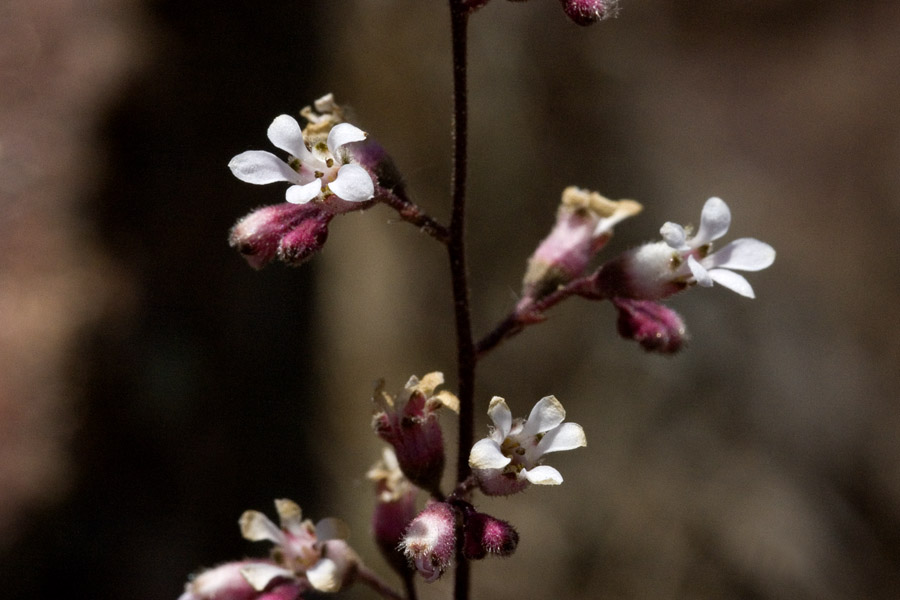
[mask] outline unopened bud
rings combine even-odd
[[[575,23],[582,26],[586,26],[615,15],[617,11],[617,4],[616,0],[560,0],[566,15]]]
[[[432,502],[410,523],[401,545],[404,553],[427,582],[432,582],[438,579],[449,566],[455,553],[456,538],[455,534],[456,524],[455,512],[449,504],[440,502]]]
[[[333,217],[332,213],[317,203],[297,204],[283,203],[257,209],[240,220],[232,229],[229,236],[229,245],[236,248],[253,268],[260,269],[268,264],[277,257],[288,265],[299,265],[321,249],[327,239],[329,223]]]
[[[500,520],[483,513],[474,512],[466,516],[464,528],[465,532],[463,552],[468,559],[483,559],[489,554],[500,556],[510,556],[516,549],[519,539],[518,533],[508,522]]]
[[[619,334],[626,339],[632,339],[636,341],[647,351],[669,354],[678,352],[684,344],[687,338],[686,328],[680,316],[673,310],[664,305],[648,300],[639,300],[620,298],[611,298],[612,302],[619,312],[617,324]]]

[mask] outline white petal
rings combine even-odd
[[[541,455],[546,453],[570,450],[581,447],[586,446],[586,437],[582,427],[575,423],[563,423],[558,427],[547,432],[538,444],[538,449]]]
[[[713,282],[708,272],[692,255],[688,257],[688,265],[694,277],[699,285],[703,287],[713,287]]]
[[[328,540],[347,539],[350,533],[349,526],[342,520],[335,518],[325,518],[316,523],[315,530],[316,537],[320,543]]]
[[[724,269],[713,269],[709,271],[710,277],[717,283],[743,296],[750,298],[755,298],[755,295],[749,282],[742,276],[732,271]]]
[[[726,203],[719,198],[713,197],[707,200],[702,210],[701,217],[701,222],[698,230],[691,242],[691,246],[695,248],[706,244],[725,235],[729,229],[731,218],[731,213]]]
[[[511,412],[504,399],[495,395],[491,400],[489,405],[488,414],[491,419],[494,426],[496,435],[501,441],[509,434],[512,424],[512,417]]]
[[[234,175],[242,181],[254,184],[266,184],[283,181],[294,183],[300,183],[300,175],[286,163],[271,153],[264,151],[246,151],[232,158],[228,165]]]
[[[667,222],[660,228],[660,234],[667,245],[672,248],[680,250],[686,248],[686,234],[684,229],[682,226],[672,222]]]
[[[707,268],[719,267],[749,271],[756,271],[764,269],[773,264],[776,253],[773,247],[761,241],[751,238],[742,238],[733,241],[706,258],[703,262]]]
[[[269,127],[267,133],[269,140],[278,148],[287,152],[293,156],[303,161],[312,156],[305,144],[301,128],[296,120],[292,117],[288,115],[279,115],[272,123]]]
[[[329,184],[329,189],[341,199],[352,202],[359,202],[371,199],[374,195],[374,184],[370,175],[363,167],[355,164],[345,164],[339,170],[336,179]]]
[[[265,515],[257,511],[250,510],[243,513],[240,518],[239,523],[242,535],[246,539],[250,541],[258,541],[267,540],[277,544],[281,544],[285,537],[283,532]]]
[[[275,578],[291,578],[295,577],[292,571],[274,565],[263,563],[253,563],[243,566],[240,570],[241,574],[256,591],[263,591]]]
[[[360,129],[348,123],[340,123],[332,128],[327,137],[327,146],[332,155],[336,157],[336,150],[346,144],[364,140],[368,135]]]
[[[484,438],[475,443],[471,450],[468,463],[471,467],[481,469],[496,469],[503,468],[511,462],[511,458],[503,455],[499,444],[490,438]]]
[[[295,534],[302,530],[302,512],[300,506],[288,499],[276,499],[275,504],[280,520],[281,527]]]
[[[550,430],[560,425],[565,417],[565,411],[561,403],[553,396],[547,396],[538,401],[533,408],[523,428],[522,435],[525,439],[531,437],[538,433],[542,433]]]
[[[558,485],[562,483],[563,479],[560,473],[552,467],[545,465],[541,465],[529,470],[523,470],[526,479],[533,484],[540,485]]]
[[[322,187],[321,179],[316,179],[311,182],[306,184],[292,186],[287,189],[286,194],[286,200],[291,203],[296,204],[303,204],[308,202],[315,198],[320,194]]]
[[[342,582],[339,576],[338,569],[338,565],[332,559],[323,558],[316,562],[305,574],[311,585],[317,590],[324,592],[335,592],[339,590]]]

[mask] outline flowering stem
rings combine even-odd
[[[393,600],[404,600],[403,596],[392,588],[379,578],[377,574],[366,567],[360,564],[357,569],[356,575],[359,581],[366,584],[383,597]],[[413,595],[408,596],[407,600],[414,600],[415,598],[413,589]]]
[[[505,340],[518,334],[527,326],[541,322],[546,318],[544,315],[545,311],[572,295],[584,295],[596,300],[604,299],[588,291],[595,276],[591,274],[574,280],[541,298],[526,304],[521,303],[502,321],[490,332],[478,341],[476,345],[476,358],[480,359]]]
[[[448,228],[438,222],[427,214],[417,205],[406,197],[402,191],[396,190],[379,195],[381,201],[397,211],[400,218],[420,228],[424,232],[444,244],[449,244],[450,234]]]
[[[457,472],[457,481],[462,482],[469,477],[468,453],[473,444],[474,426],[474,394],[476,355],[472,333],[465,245],[465,213],[467,162],[467,29],[469,8],[465,0],[450,0],[454,96],[452,194],[452,210],[450,226],[450,239],[448,245],[454,303],[457,345],[458,395],[460,403]],[[461,553],[462,537],[458,535],[457,564],[454,596],[455,600],[468,600],[470,572],[468,560]]]

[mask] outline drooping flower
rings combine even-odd
[[[660,230],[663,241],[646,244],[632,250],[605,264],[596,275],[595,296],[604,298],[619,297],[650,300],[662,299],[694,284],[709,288],[715,282],[743,296],[754,298],[754,292],[745,278],[731,270],[756,271],[769,267],[774,261],[776,253],[770,245],[753,238],[744,238],[733,241],[712,253],[712,242],[724,236],[730,226],[731,214],[727,205],[718,197],[708,199],[702,211],[700,226],[693,236],[682,226],[669,222],[665,223]]]
[[[246,511],[239,520],[242,536],[251,541],[269,541],[276,545],[271,554],[278,569],[244,569],[243,574],[255,587],[268,585],[271,579],[287,573],[304,577],[314,589],[325,592],[335,592],[352,579],[358,564],[358,557],[343,540],[346,536],[346,526],[337,519],[323,519],[314,525],[310,520],[303,520],[300,507],[292,501],[281,499],[275,502],[281,525],[277,526],[262,513],[255,511]]]
[[[445,460],[442,433],[437,412],[443,406],[458,412],[458,398],[448,391],[435,392],[436,388],[444,383],[443,373],[433,372],[424,376],[421,380],[414,376],[409,379],[400,397],[396,398],[386,393],[383,388],[383,380],[376,389],[373,398],[377,408],[372,423],[376,434],[393,447],[401,470],[412,483],[430,492],[438,491]]]
[[[470,453],[469,462],[481,490],[488,495],[507,495],[521,491],[530,484],[545,485],[559,485],[564,479],[554,467],[540,464],[544,455],[553,452],[575,449],[586,445],[586,437],[581,426],[574,423],[564,423],[565,411],[561,403],[553,396],[546,396],[536,403],[527,419],[513,419],[511,412],[504,399],[499,397],[492,398],[488,412],[493,424],[488,437],[476,442]]]
[[[277,182],[287,182],[292,184],[286,191],[286,201],[299,205],[317,199],[325,199],[332,194],[344,201],[361,202],[372,199],[374,195],[374,185],[371,175],[360,165],[352,162],[343,147],[348,144],[365,140],[367,133],[348,123],[338,123],[331,128],[327,135],[326,141],[313,144],[309,147],[299,124],[294,118],[288,115],[280,115],[269,125],[267,136],[274,146],[289,153],[288,162],[284,161],[268,151],[247,151],[233,157],[228,166],[238,179],[252,184],[267,184]]]

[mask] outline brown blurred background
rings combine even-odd
[[[325,252],[297,271],[274,266],[254,273],[224,241],[230,224],[253,207],[280,201],[283,187],[252,187],[235,180],[224,165],[240,150],[270,148],[264,132],[274,115],[296,111],[329,90],[356,110],[357,122],[390,149],[416,200],[443,221],[448,215],[450,76],[447,8],[441,2],[393,1],[210,3],[185,0],[5,0],[0,6],[0,597],[174,600],[192,569],[266,551],[241,540],[235,520],[247,507],[273,512],[272,498],[293,497],[311,517],[341,516],[355,531],[352,541],[376,569],[388,573],[366,536],[371,494],[363,475],[379,450],[369,428],[371,383],[382,376],[397,390],[411,374],[443,369],[454,386],[451,312],[444,251],[382,207],[336,220]],[[756,236],[778,249],[775,266],[749,277],[759,299],[748,301],[720,288],[690,292],[671,302],[687,320],[693,343],[676,358],[655,357],[616,337],[612,307],[573,300],[483,361],[478,386],[480,432],[489,396],[502,394],[520,415],[543,395],[555,393],[588,434],[589,448],[553,457],[566,484],[479,506],[516,524],[523,539],[514,558],[475,565],[477,597],[837,599],[900,597],[900,322],[897,305],[900,277],[900,2],[791,0],[623,0],[620,18],[582,30],[566,20],[556,0],[493,1],[471,21],[471,246],[475,330],[483,334],[514,305],[525,258],[550,227],[561,189],[572,184],[643,201],[645,213],[619,228],[607,255],[654,237],[663,221],[695,222],[706,197],[723,196],[735,215],[730,237]],[[449,581],[423,588],[423,598],[450,597]]]

